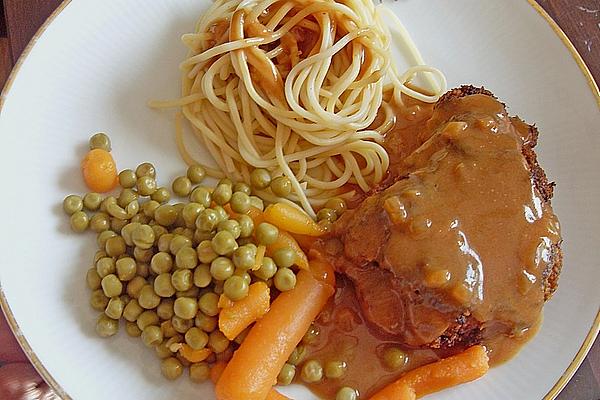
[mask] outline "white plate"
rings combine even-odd
[[[156,357],[137,340],[122,334],[111,340],[99,340],[93,332],[95,314],[88,305],[88,291],[84,286],[84,277],[94,251],[94,235],[79,237],[71,234],[59,204],[66,193],[85,191],[78,168],[88,136],[99,129],[111,134],[114,153],[120,167],[131,167],[149,159],[157,165],[164,183],[183,170],[172,137],[172,114],[150,111],[145,104],[148,99],[176,97],[178,93],[178,64],[186,52],[179,42],[180,35],[193,29],[195,20],[207,4],[208,0],[78,0],[66,5],[38,39],[4,92],[4,105],[0,114],[2,189],[0,197],[3,227],[0,239],[0,275],[3,294],[2,305],[34,363],[66,399],[213,399],[211,385],[195,386],[184,379],[168,384],[161,376]],[[432,396],[438,399],[542,399],[558,381],[586,339],[590,342],[599,327],[594,321],[600,304],[600,279],[598,233],[600,229],[600,146],[598,101],[572,55],[548,23],[526,0],[495,1],[455,0],[405,0],[388,4],[404,21],[429,62],[445,71],[451,86],[467,83],[486,86],[510,106],[510,111],[538,124],[541,134],[539,157],[550,178],[558,183],[554,205],[563,225],[565,260],[558,293],[546,307],[544,326],[532,342],[513,360],[495,369],[482,380]],[[297,399],[314,398],[306,392],[296,388],[284,391]]]

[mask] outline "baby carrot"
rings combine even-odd
[[[215,387],[218,400],[264,400],[273,386],[282,367],[313,321],[325,305],[327,301],[334,293],[334,288],[326,283],[318,280],[308,271],[302,270],[298,273],[296,288],[279,295],[272,304],[270,309],[262,319],[258,320],[233,356]]]
[[[258,282],[250,285],[248,295],[244,298],[234,303],[229,307],[223,308],[219,314],[219,329],[229,340],[233,340],[245,329],[268,312],[270,303],[269,287],[263,282]]]

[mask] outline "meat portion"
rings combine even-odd
[[[504,106],[486,90],[466,86],[449,92],[438,101],[429,117],[419,122],[419,141],[392,136],[389,142],[399,145],[410,142],[413,147],[410,155],[392,159],[391,175],[384,186],[379,188],[337,222],[332,233],[318,244],[321,252],[329,256],[339,273],[345,274],[354,284],[364,317],[379,334],[412,347],[450,348],[478,343],[493,335],[517,335],[538,323],[543,303],[555,290],[562,263],[559,226],[550,204],[553,188],[537,161],[534,149],[538,134],[536,129],[507,114]],[[414,127],[403,133],[416,132]]]

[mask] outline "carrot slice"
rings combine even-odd
[[[296,288],[279,295],[263,318],[258,320],[231,359],[216,386],[217,400],[264,400],[275,383],[280,370],[311,324],[333,294],[335,289],[324,282],[317,280],[310,272],[302,270],[298,273]]]
[[[203,361],[209,357],[212,353],[211,349],[206,348],[195,350],[188,345],[183,343],[179,349],[179,354],[183,357],[189,361],[193,363],[197,363]]]
[[[294,234],[301,234],[311,236],[320,236],[326,231],[319,225],[307,214],[303,211],[287,204],[283,203],[277,203],[268,206],[263,214],[264,220],[282,229]]]
[[[89,189],[95,192],[105,193],[115,188],[118,183],[118,178],[116,164],[110,153],[101,149],[93,149],[88,152],[82,161],[81,166],[84,180]]]
[[[212,367],[210,370],[210,378],[213,383],[216,384],[219,380],[227,366],[228,365],[226,361],[217,361]]]
[[[219,330],[230,340],[234,339],[249,326],[267,313],[270,305],[270,291],[268,286],[263,282],[258,282],[250,285],[248,295],[239,301],[235,302],[229,307],[222,309],[219,315]]]
[[[264,222],[263,213],[262,211],[255,207],[250,207],[248,211],[245,214],[251,217],[253,221],[255,226],[262,222]],[[228,213],[231,218],[235,218],[240,215],[232,210],[230,205],[228,202],[227,204],[223,206],[223,207],[227,213]]]
[[[217,306],[222,309],[231,307],[234,303],[231,299],[228,298],[225,294],[221,294],[219,298]]]
[[[417,398],[451,387],[477,379],[484,375],[489,369],[487,352],[483,346],[476,345],[458,354],[407,372],[403,376],[374,395],[370,400],[409,400]]]
[[[283,395],[276,390],[275,389],[271,389],[268,394],[266,399],[264,400],[292,400],[287,397]]]
[[[288,247],[294,251],[295,255],[294,264],[298,266],[301,269],[308,270],[309,268],[308,258],[294,237],[285,231],[280,230],[277,240],[271,245],[267,246],[266,253],[268,256],[272,256],[277,250],[281,248]]]

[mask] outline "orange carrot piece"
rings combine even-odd
[[[262,211],[255,207],[250,207],[250,208],[245,214],[251,217],[255,225],[255,226],[264,221],[263,215]],[[228,213],[231,218],[235,218],[241,215],[237,213],[232,210],[230,205],[228,202],[227,204],[223,206],[223,207],[227,213]]]
[[[118,183],[118,177],[116,164],[110,153],[101,149],[93,149],[88,152],[80,164],[85,182],[89,189],[95,192],[105,193],[115,188]]]
[[[409,393],[413,392],[415,397],[411,398],[420,398],[426,395],[451,387],[477,379],[484,375],[489,369],[487,352],[483,346],[476,345],[458,354],[424,366],[420,367],[408,372],[396,381],[384,388],[369,399],[372,400],[410,400]]]
[[[306,252],[307,252],[311,249],[318,238],[319,237],[310,236],[299,234],[294,234],[292,235],[302,249]]]
[[[263,245],[259,245],[257,249],[255,261],[255,263],[251,270],[255,271],[258,270],[262,265],[266,250],[266,247]]]
[[[315,258],[311,258],[309,263],[311,272],[315,278],[328,284],[333,287],[335,287],[335,273],[332,265],[322,257],[320,256]]]
[[[286,247],[290,248],[294,251],[295,255],[294,264],[298,266],[301,269],[308,270],[309,268],[308,258],[296,240],[287,231],[280,230],[276,242],[268,246],[267,245],[266,254],[271,257],[278,249]]]
[[[263,282],[257,282],[250,285],[248,295],[244,298],[234,303],[229,307],[223,308],[219,314],[219,330],[230,340],[234,339],[249,326],[267,313],[270,306],[270,288]]]
[[[210,378],[213,383],[216,385],[219,380],[227,366],[228,365],[226,361],[218,361],[211,367],[210,372]]]
[[[217,303],[218,307],[219,308],[223,309],[231,307],[234,303],[231,299],[228,298],[225,294],[221,294],[219,298],[218,305]]]
[[[276,390],[275,389],[271,389],[268,394],[266,399],[264,400],[292,400],[287,397],[283,395]]]
[[[290,355],[312,323],[334,292],[334,288],[327,284],[314,278],[310,272],[302,270],[298,273],[296,288],[279,295],[272,304],[269,312],[254,325],[247,336],[233,356],[216,386],[217,400],[264,400],[273,386],[276,382],[278,374]]]
[[[206,348],[195,350],[188,345],[183,343],[179,350],[179,354],[187,360],[193,363],[197,363],[206,360],[212,353],[211,349]]]
[[[311,236],[319,236],[325,233],[324,229],[319,225],[307,214],[303,211],[285,203],[274,203],[276,204],[269,205],[263,213],[264,220],[282,229],[294,234],[301,234]]]

